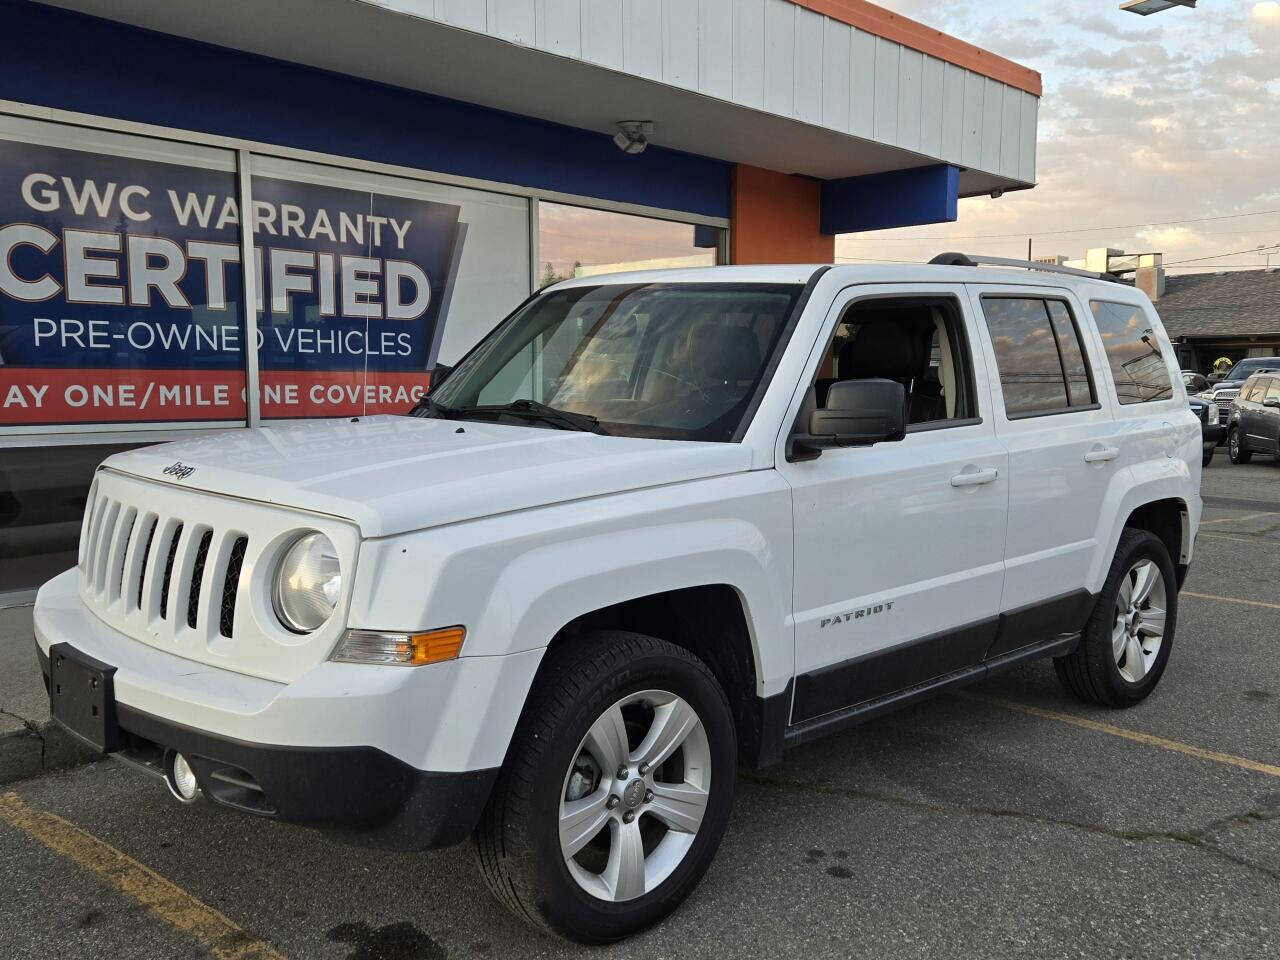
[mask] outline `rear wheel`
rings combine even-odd
[[[1248,464],[1252,459],[1253,453],[1246,448],[1244,439],[1241,434],[1239,428],[1232,428],[1229,436],[1228,445],[1229,459],[1234,464]]]
[[[714,857],[728,820],[736,771],[736,739],[726,696],[706,666],[688,651],[656,638],[612,631],[591,634],[547,664],[514,736],[509,753],[475,837],[481,873],[498,899],[518,916],[550,932],[581,942],[601,943],[621,939],[665,917],[689,895]]]
[[[1164,542],[1146,530],[1125,529],[1106,581],[1075,652],[1055,660],[1056,673],[1067,690],[1083,700],[1115,707],[1127,707],[1141,701],[1154,690],[1169,660],[1176,623],[1177,593],[1175,569]]]

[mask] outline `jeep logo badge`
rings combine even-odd
[[[183,480],[193,474],[196,469],[192,466],[185,465],[178,461],[162,470],[162,474],[172,476],[179,480]]]

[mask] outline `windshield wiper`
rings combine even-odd
[[[605,433],[597,418],[588,414],[579,413],[562,410],[531,399],[518,399],[506,404],[494,405],[472,405],[460,407],[448,412],[453,416],[465,416],[474,414],[499,416],[504,414],[527,417],[545,422],[563,429],[597,433]]]

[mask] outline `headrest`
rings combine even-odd
[[[839,357],[839,374],[842,379],[858,379],[876,377],[903,380],[913,378],[920,374],[920,365],[916,347],[907,328],[891,319],[872,318],[859,325],[854,338],[842,346]]]

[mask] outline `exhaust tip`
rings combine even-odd
[[[200,787],[194,770],[184,755],[174,750],[170,750],[165,753],[164,766],[166,784],[175,798],[184,803],[193,803],[200,795]]]

